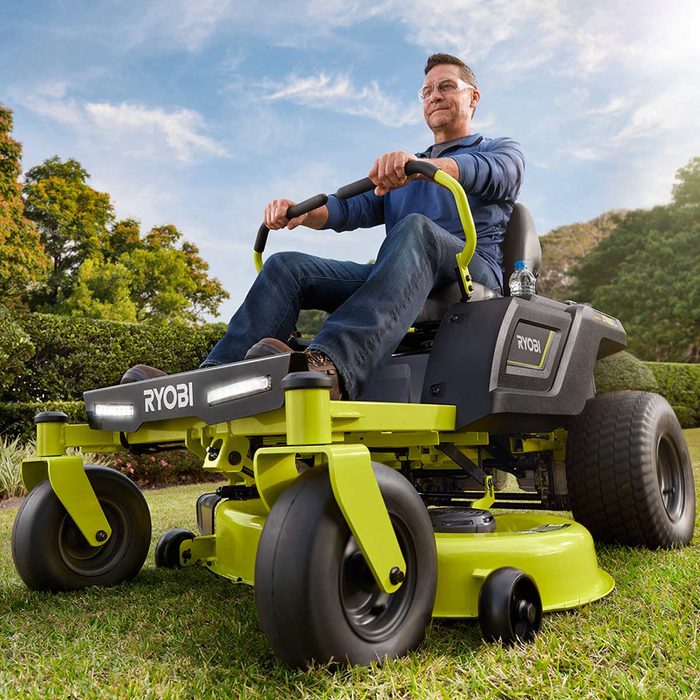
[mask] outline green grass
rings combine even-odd
[[[700,686],[700,557],[698,529],[692,546],[681,551],[659,552],[612,547],[599,548],[600,564],[616,578],[616,592],[601,601],[567,613],[546,615],[542,632],[532,646],[511,648],[483,644],[475,621],[434,621],[420,650],[404,658],[366,668],[291,672],[274,657],[258,627],[252,589],[235,585],[198,568],[180,571],[155,569],[152,556],[135,582],[114,588],[55,595],[27,591],[14,572],[10,551],[10,533],[16,509],[0,509],[0,697],[235,698],[239,697],[438,698],[652,698],[697,697]],[[170,527],[194,527],[194,502],[204,486],[187,486],[146,493],[154,519],[154,538]],[[700,481],[700,429],[686,431],[698,485]]]

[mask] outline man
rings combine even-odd
[[[417,156],[399,150],[377,157],[369,173],[376,190],[344,201],[331,196],[327,204],[290,221],[285,214],[292,201],[278,198],[267,205],[263,221],[271,230],[302,225],[317,229],[351,230],[385,223],[387,234],[373,265],[324,259],[302,253],[286,252],[270,256],[223,336],[200,367],[207,367],[291,350],[285,343],[292,332],[301,309],[321,309],[331,314],[306,351],[308,369],[327,373],[335,380],[330,397],[355,399],[361,395],[375,370],[389,357],[419,313],[431,289],[454,279],[455,256],[463,246],[464,234],[451,193],[423,178],[407,178],[403,166]],[[419,92],[426,123],[433,133],[435,144],[416,157],[425,158],[460,181],[468,195],[477,231],[477,249],[468,269],[473,280],[501,292],[503,279],[501,243],[522,181],[524,164],[520,146],[508,138],[488,139],[471,133],[471,121],[481,95],[473,71],[458,58],[445,54],[433,54],[426,63],[424,84]],[[123,382],[161,376],[161,371],[141,364],[125,373]]]

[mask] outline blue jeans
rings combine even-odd
[[[422,215],[413,213],[404,218],[388,232],[373,264],[331,260],[296,252],[276,253],[266,261],[239,310],[232,317],[226,333],[213,349],[201,366],[206,367],[242,360],[248,349],[263,337],[274,337],[285,342],[291,336],[301,309],[319,309],[330,313],[321,330],[309,346],[326,354],[336,365],[348,397],[353,400],[362,394],[375,370],[391,355],[420,312],[426,299],[433,288],[454,280],[456,264],[455,255],[463,248],[463,242]],[[492,269],[475,254],[468,268],[473,280],[493,289],[502,290]]]

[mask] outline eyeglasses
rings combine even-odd
[[[475,89],[473,86],[460,79],[456,81],[449,79],[445,79],[431,85],[424,85],[418,92],[419,101],[423,102],[429,99],[436,89],[439,94],[444,96],[470,89]]]

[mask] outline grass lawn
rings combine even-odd
[[[616,547],[599,547],[600,564],[616,578],[617,589],[609,598],[573,611],[545,616],[542,632],[532,646],[511,648],[483,644],[476,621],[434,622],[421,649],[407,657],[366,668],[292,672],[275,659],[258,627],[252,588],[232,584],[198,568],[180,571],[155,569],[151,555],[137,581],[120,587],[56,595],[28,591],[15,574],[10,551],[10,533],[16,509],[0,509],[0,697],[235,698],[239,697],[438,698],[506,698],[697,697],[700,690],[700,553],[698,529],[692,546],[683,550],[654,552]],[[146,493],[154,520],[154,540],[171,526],[195,529],[194,508],[196,497],[207,487],[190,485]],[[700,429],[686,431],[697,481],[700,485]]]

